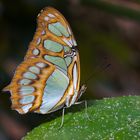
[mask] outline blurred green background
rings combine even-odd
[[[87,83],[86,84],[88,88],[86,92],[82,97],[82,99],[101,99],[105,97],[111,97],[129,95],[139,95],[140,91],[140,0],[112,0],[60,0],[62,1],[54,0],[4,0],[0,2],[0,89],[9,84],[14,73],[14,71],[17,66],[23,59],[27,50],[29,42],[32,40],[36,27],[36,18],[41,9],[47,6],[52,6],[60,11],[65,17],[71,25],[77,41],[80,54],[81,66],[81,84]],[[0,97],[0,140],[18,140],[30,130],[42,123],[50,120],[61,114],[61,110],[48,115],[31,114],[23,115],[19,115],[17,112],[10,109],[11,103],[10,98],[10,94],[1,92]],[[112,64],[107,69],[105,68],[108,64]]]

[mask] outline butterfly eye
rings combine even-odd
[[[81,90],[81,91],[85,92],[87,88],[86,85],[82,85]]]

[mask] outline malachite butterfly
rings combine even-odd
[[[24,114],[30,112],[34,112],[38,113],[45,114],[52,112],[64,107],[64,106],[69,107],[73,104],[76,103],[79,98],[86,89],[85,84],[79,90],[80,78],[80,64],[79,55],[76,42],[74,36],[68,23],[61,13],[52,7],[48,7],[42,10],[38,16],[37,23],[37,29],[33,38],[33,39],[29,45],[29,48],[23,61],[17,68],[15,72],[14,76],[11,82],[8,86],[4,88],[4,91],[10,91],[11,94],[12,108],[17,111],[21,114]]]

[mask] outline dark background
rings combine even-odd
[[[111,97],[129,95],[139,95],[140,91],[140,0],[89,0],[60,0],[62,1],[54,0],[4,0],[0,2],[0,89],[4,88],[8,84],[9,84],[13,76],[15,68],[23,59],[27,50],[29,42],[32,40],[36,27],[36,18],[41,9],[47,6],[52,6],[57,9],[66,17],[72,28],[77,41],[81,60],[81,84],[86,83],[87,87],[88,87],[81,100],[84,99],[101,99],[105,97]],[[1,92],[0,97],[0,140],[18,140],[30,130],[42,123],[50,120],[61,114],[61,110],[48,115],[41,115],[30,113],[26,115],[21,115],[16,112],[11,110],[10,94]],[[107,69],[105,68],[108,64],[112,64]]]

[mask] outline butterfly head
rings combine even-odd
[[[87,87],[85,84],[83,85],[82,85],[80,89],[80,93],[84,93],[86,91]]]
[[[78,100],[86,90],[87,88],[88,87],[84,84],[85,85],[82,85],[79,91],[79,95]]]

